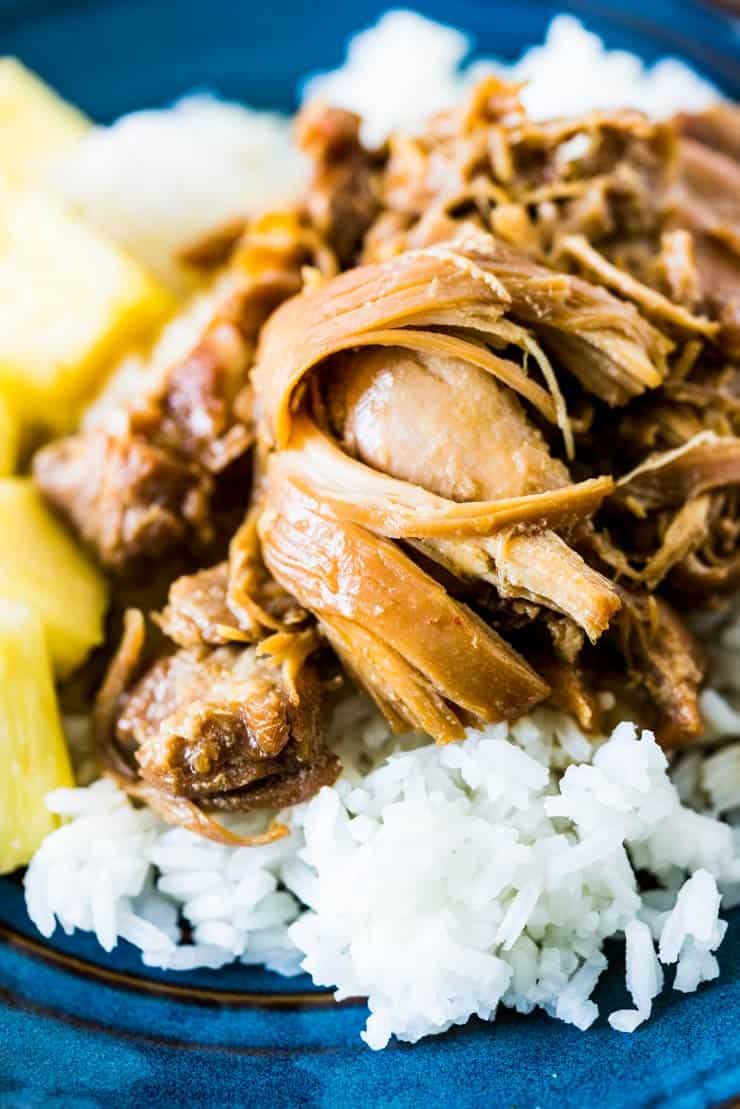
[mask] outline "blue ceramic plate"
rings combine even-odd
[[[39,1106],[266,1106],[480,1106],[603,1107],[671,1106],[681,1109],[718,1105],[740,1094],[740,913],[734,915],[721,955],[722,979],[689,998],[669,992],[657,1003],[655,1019],[631,1037],[614,1034],[602,1020],[586,1034],[540,1015],[522,1019],[505,1013],[493,1028],[478,1022],[412,1048],[394,1044],[377,1056],[358,1040],[366,1013],[361,1003],[339,1006],[305,979],[289,980],[248,968],[170,976],[144,969],[126,943],[109,958],[85,935],[42,942],[26,918],[19,880],[0,878],[0,1106],[16,1109]],[[376,2],[253,4],[232,0],[0,0],[0,53],[15,53],[98,120],[107,120],[131,108],[160,104],[197,86],[258,105],[291,108],[298,79],[304,72],[337,64],[347,34],[376,20],[384,5]],[[733,95],[740,97],[740,38],[728,18],[699,5],[671,0],[557,3],[540,0],[436,0],[415,5],[427,14],[470,30],[479,50],[513,58],[529,43],[541,39],[552,14],[568,6],[613,46],[633,50],[650,60],[669,52],[684,56]],[[627,1004],[618,964],[600,989],[607,1010]]]

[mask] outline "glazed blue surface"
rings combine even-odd
[[[358,1039],[366,1014],[361,1003],[337,1008],[305,979],[289,980],[247,968],[174,976],[143,969],[135,952],[125,944],[108,958],[86,935],[41,941],[25,915],[20,887],[16,879],[0,879],[0,1106],[4,1109],[165,1106],[378,1106],[539,1106],[543,1109],[621,1109],[666,1105],[686,1109],[717,1105],[740,1094],[740,911],[730,915],[730,932],[720,952],[722,978],[688,998],[669,991],[657,1002],[655,1019],[630,1037],[612,1032],[602,1018],[586,1035],[539,1014],[523,1019],[505,1012],[494,1027],[476,1023],[411,1048],[395,1044],[373,1055]],[[262,106],[292,107],[300,75],[338,63],[347,34],[374,21],[385,6],[374,2],[257,4],[228,0],[0,0],[0,53],[15,53],[96,118],[103,121],[132,108],[161,104],[192,88],[206,88]],[[567,7],[614,46],[634,50],[650,60],[670,52],[686,57],[733,95],[740,96],[740,39],[728,20],[694,3],[634,0],[605,4],[454,0],[415,4],[420,11],[471,31],[478,51],[513,58],[529,43],[541,39],[552,14]],[[617,948],[614,968],[599,991],[605,1012],[627,1004]]]

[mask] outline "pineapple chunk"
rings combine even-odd
[[[38,611],[46,633],[49,650],[57,674],[65,675],[81,664],[89,650],[103,641],[103,622],[107,604],[107,589],[105,580],[45,506],[29,478],[0,478],[0,595],[16,601],[29,603]]]
[[[0,755],[3,771],[0,777],[0,873],[6,873],[26,864],[44,839],[56,827],[56,820],[46,809],[44,799],[49,790],[74,784],[54,690],[51,667],[41,619],[31,606],[0,597]]]
[[[81,403],[101,384],[106,370],[122,351],[149,336],[172,308],[171,295],[131,259],[76,218],[51,196],[2,186],[0,190],[0,389],[9,399],[22,422],[37,423],[52,430],[64,431],[73,425]]]
[[[0,393],[0,478],[13,472],[17,456],[19,435],[18,423],[6,399]]]
[[[13,57],[1,57],[0,62],[0,174],[12,183],[43,182],[54,164],[62,159],[80,140],[92,124],[85,115],[59,97],[40,79]]]

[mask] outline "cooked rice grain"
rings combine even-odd
[[[291,821],[291,837],[260,848],[228,848],[164,826],[146,810],[136,810],[110,782],[52,794],[50,806],[73,820],[46,840],[29,867],[26,883],[28,909],[41,932],[50,936],[54,924],[93,931],[108,951],[120,936],[141,947],[146,964],[172,969],[255,961],[288,975],[304,967],[318,984],[335,987],[338,997],[366,995],[371,1013],[364,1038],[372,1048],[383,1048],[391,1036],[412,1042],[478,1016],[493,1020],[499,1004],[525,1013],[537,1008],[585,1030],[599,1015],[591,994],[606,965],[604,940],[623,934],[627,937],[627,985],[637,1008],[611,1015],[613,1027],[629,1031],[647,1017],[662,980],[653,942],[663,964],[677,964],[675,988],[689,991],[718,972],[714,953],[724,934],[717,883],[740,884],[740,830],[684,807],[668,776],[666,759],[651,734],[622,723],[589,761],[570,763],[557,734],[566,724],[559,714],[542,710],[512,726],[494,725],[454,746],[424,746],[389,756],[364,778],[351,774],[282,818]],[[640,893],[635,872],[638,867],[655,878],[653,896]],[[194,942],[179,947],[178,918],[190,925]],[[368,712],[361,698],[345,715]]]

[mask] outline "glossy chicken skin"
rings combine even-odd
[[[396,348],[366,349],[342,357],[327,391],[332,422],[346,449],[369,466],[455,501],[490,500],[527,495],[561,487],[570,481],[566,466],[551,456],[538,429],[527,419],[518,398],[483,371],[458,359],[415,353]],[[621,604],[614,589],[553,531],[504,531],[489,539],[470,541],[439,541],[425,545],[429,553],[463,575],[481,576],[495,583],[503,594],[536,600],[572,617],[592,639],[597,639]]]
[[[443,743],[464,737],[464,724],[517,718],[547,696],[549,688],[524,659],[469,609],[449,596],[445,589],[416,565],[396,544],[362,527],[316,512],[309,498],[278,480],[270,483],[268,499],[259,524],[265,562],[277,580],[288,584],[299,602],[317,615],[321,628],[350,671],[364,683],[394,727],[424,730]]]
[[[458,359],[416,353],[398,348],[379,349],[367,348],[343,358],[328,393],[331,413],[346,448],[370,466],[456,501],[493,500],[538,492],[567,484],[570,478],[564,465],[551,457],[538,430],[526,418],[520,403],[512,391],[499,386],[490,375]]]

